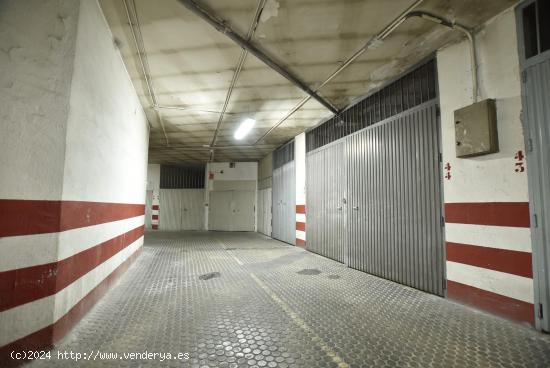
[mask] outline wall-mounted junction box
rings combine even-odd
[[[488,99],[462,108],[454,112],[455,126],[456,156],[460,158],[477,156],[499,152],[496,110],[495,100]]]

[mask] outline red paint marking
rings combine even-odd
[[[303,222],[296,222],[296,230],[305,231],[306,231],[305,226],[306,228],[306,224]]]
[[[445,203],[445,219],[447,223],[456,223],[515,227],[530,227],[529,202],[484,202],[480,203]]]
[[[157,230],[158,228],[158,224],[152,224],[152,228],[153,230]]]
[[[452,281],[447,280],[447,292],[448,298],[486,311],[499,316],[521,322],[526,322],[534,326],[534,305],[515,299]]]
[[[531,278],[533,277],[532,266],[532,257],[531,253],[518,251],[492,248],[480,246],[447,242],[446,247],[447,260],[479,267],[521,276]]]
[[[444,167],[444,168],[446,172],[445,176],[444,176],[447,180],[451,180],[452,177],[451,172],[451,167],[450,163],[447,163]]]
[[[515,156],[515,159],[519,161],[523,161],[525,157],[522,151],[521,150],[517,152]]]
[[[152,216],[152,220],[158,220],[159,219],[159,215],[155,215],[157,214],[153,215]]]
[[[306,247],[306,241],[301,239],[296,238],[296,246],[304,248]]]
[[[11,360],[10,355],[12,351],[18,352],[43,350],[51,348],[70,331],[91,308],[107,291],[114,283],[129,267],[142,251],[142,246],[133,253],[133,254],[114,270],[90,292],[82,299],[66,314],[55,323],[0,348],[0,362],[9,366],[19,366],[25,362]]]
[[[0,312],[55,294],[98,266],[128,246],[142,236],[144,229],[143,225],[121,235],[60,261],[41,265],[0,272]]]
[[[159,205],[152,205],[152,210],[159,210]]]
[[[296,205],[296,213],[299,214],[304,214],[306,213],[306,209],[305,205]]]
[[[213,172],[209,172],[209,180],[214,180],[214,173]]]
[[[58,232],[83,227],[90,226],[135,217],[144,214],[145,206],[141,204],[105,203],[97,202],[63,201],[21,200],[15,200],[1,199],[0,204],[0,237],[16,236]]]

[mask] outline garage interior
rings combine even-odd
[[[0,10],[0,366],[342,367],[550,367],[550,24],[550,3],[545,0],[233,0],[2,0]]]

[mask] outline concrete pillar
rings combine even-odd
[[[299,246],[305,247],[306,241],[306,134],[303,133],[295,137],[295,159],[296,181],[296,245]]]
[[[35,350],[52,345],[66,334],[70,329],[103,294],[114,280],[140,252],[143,241],[144,208],[148,135],[148,126],[142,108],[97,1],[56,0],[2,1],[0,16],[0,80],[0,120],[2,135],[0,152],[0,362],[13,350]]]

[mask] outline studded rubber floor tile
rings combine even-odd
[[[32,361],[31,367],[53,366],[128,367],[277,367],[283,368],[350,367],[550,367],[550,337],[523,326],[491,316],[428,294],[348,268],[339,263],[254,233],[187,232],[183,233],[154,233],[146,235],[143,253],[108,293],[52,352],[52,360]],[[58,352],[81,353],[81,361],[57,359]],[[157,353],[156,357],[146,357],[145,353]],[[140,353],[136,357],[122,354]],[[174,359],[166,359],[169,352]]]

